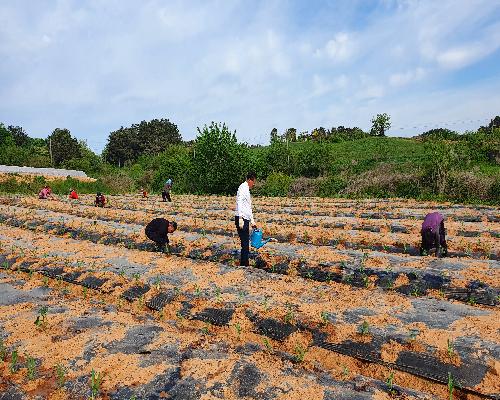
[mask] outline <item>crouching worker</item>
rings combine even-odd
[[[177,228],[177,223],[169,221],[163,218],[155,218],[146,226],[145,231],[146,236],[156,244],[158,251],[165,252],[169,252],[169,241],[168,234],[174,232]]]
[[[77,200],[78,199],[78,195],[76,191],[74,189],[70,189],[69,199],[73,199]]]
[[[52,192],[51,188],[47,185],[45,185],[44,188],[42,188],[38,195],[39,199],[53,199]]]
[[[256,174],[253,172],[249,172],[245,181],[239,187],[237,193],[235,217],[235,223],[238,235],[240,239],[241,245],[240,266],[249,266],[249,239],[250,224],[253,228],[257,228],[253,218],[250,189],[252,189],[256,180]]]
[[[447,256],[448,254],[446,239],[445,238],[446,232],[444,224],[444,216],[437,212],[427,214],[422,225],[421,233],[422,239],[422,243],[420,249],[420,255],[428,255],[431,249],[435,247],[437,257]]]
[[[96,196],[95,202],[95,206],[98,207],[104,207],[106,203],[106,199],[104,195],[100,192],[98,192]]]

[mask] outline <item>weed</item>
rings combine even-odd
[[[264,337],[263,342],[267,350],[268,351],[272,351],[272,347],[268,339]]]
[[[55,367],[56,377],[58,387],[60,388],[64,386],[66,377],[65,378],[66,372],[66,371],[65,367],[61,364],[57,364]]]
[[[35,379],[36,373],[36,362],[34,358],[28,355],[26,355],[26,359],[27,375],[28,380],[32,380]]]
[[[295,347],[295,356],[297,361],[299,362],[303,362],[305,355],[307,352],[307,348],[303,348],[300,344]]]
[[[453,400],[453,394],[455,386],[455,382],[450,372],[448,372],[448,382],[447,384],[448,388],[449,400]]]
[[[91,399],[94,400],[99,394],[100,389],[102,381],[102,374],[92,369],[91,374],[90,386],[91,390]]]
[[[16,372],[17,368],[18,355],[18,351],[17,350],[13,350],[11,354],[10,372],[12,373]]]
[[[368,322],[367,321],[363,321],[363,322],[360,326],[358,332],[362,335],[369,335],[370,333],[370,327]]]

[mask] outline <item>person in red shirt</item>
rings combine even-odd
[[[142,196],[142,198],[148,198],[148,192],[143,188],[141,188]]]
[[[76,191],[73,189],[70,190],[69,198],[72,199],[78,199],[78,195]]]

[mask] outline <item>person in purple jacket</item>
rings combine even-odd
[[[437,212],[426,214],[421,230],[422,242],[420,249],[420,255],[428,255],[430,250],[435,247],[437,257],[447,256],[448,255],[446,239],[445,238],[446,232],[444,224],[444,219],[443,215]]]

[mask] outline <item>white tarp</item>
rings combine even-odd
[[[0,173],[11,173],[24,174],[37,175],[52,176],[65,177],[69,176],[77,178],[88,178],[86,174],[82,171],[51,168],[41,168],[13,166],[0,165]]]

